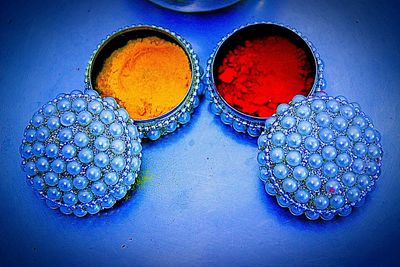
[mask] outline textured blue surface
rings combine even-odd
[[[384,5],[377,1],[243,1],[227,9],[208,14],[182,14],[160,8],[146,1],[14,1],[8,4],[1,2],[0,11],[0,149],[1,153],[0,210],[0,266],[23,265],[78,265],[99,266],[115,264],[122,265],[289,265],[328,265],[389,264],[398,257],[400,210],[399,126],[400,66],[399,1],[386,1]],[[329,222],[311,222],[293,216],[285,209],[280,208],[273,197],[267,196],[258,177],[257,150],[256,141],[245,136],[238,135],[212,115],[204,101],[196,112],[190,124],[171,135],[156,142],[144,145],[142,173],[146,177],[132,197],[110,211],[82,219],[63,215],[51,210],[33,194],[21,171],[18,150],[25,125],[38,108],[59,93],[83,88],[84,70],[94,47],[110,32],[122,26],[138,23],[158,24],[176,31],[192,44],[203,65],[219,39],[235,27],[257,20],[273,20],[293,26],[306,34],[318,49],[326,65],[327,91],[332,95],[345,95],[351,101],[356,101],[373,120],[376,127],[382,134],[382,142],[385,152],[381,176],[375,191],[370,194],[365,205],[347,217]]]

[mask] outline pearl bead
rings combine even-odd
[[[358,126],[361,129],[365,129],[367,126],[367,124],[364,118],[360,116],[356,116],[352,121],[352,123],[354,126]]]
[[[122,140],[116,139],[118,140],[114,140],[111,144],[111,148],[114,153],[118,155],[122,154],[125,150],[125,144]]]
[[[38,159],[37,158],[36,164],[36,168],[41,172],[45,172],[49,170],[49,163],[47,159],[43,157],[42,157]]]
[[[48,128],[44,127],[43,127],[39,129],[38,129],[35,136],[38,141],[42,142],[46,141],[49,137],[50,136],[50,132]]]
[[[301,154],[297,151],[291,151],[286,155],[286,159],[287,163],[291,166],[296,166],[300,164],[302,159]],[[274,148],[272,152],[270,153],[271,159],[274,163],[277,163],[282,162],[282,161],[284,157],[284,152],[282,148]]]
[[[57,188],[49,188],[47,191],[47,197],[51,200],[56,200],[60,199],[61,195],[62,195],[61,192],[59,192]]]
[[[350,189],[349,189],[346,194],[347,199],[351,202],[355,202],[358,201],[358,200],[360,196],[360,190],[358,188],[354,187]]]
[[[135,176],[131,173],[130,173],[126,176],[125,176],[124,180],[124,184],[128,186],[130,186],[134,184],[136,179],[135,180]]]
[[[301,138],[300,134],[296,133],[292,133],[287,136],[287,145],[290,147],[296,148],[300,146],[301,144],[302,139]]]
[[[69,144],[65,145],[64,145],[62,149],[62,153],[63,157],[67,159],[71,159],[71,158],[75,157],[76,153],[76,150],[74,146]]]
[[[72,185],[71,181],[67,178],[63,178],[61,179],[60,179],[58,183],[58,187],[61,191],[66,192],[71,190],[72,189]]]
[[[75,99],[72,103],[72,109],[76,112],[80,112],[86,109],[86,101],[82,100],[84,99]]]
[[[372,176],[373,175],[377,174],[379,170],[379,169],[378,165],[374,162],[372,161],[370,161],[366,163],[366,172],[367,174]]]
[[[365,190],[367,189],[369,184],[369,180],[368,176],[364,175],[362,175],[358,177],[358,182],[357,182],[359,187],[361,190]]]
[[[93,151],[88,148],[84,148],[79,152],[78,157],[81,162],[86,164],[90,163],[93,159]]]
[[[133,159],[132,157],[131,164],[131,171],[138,171],[141,165],[141,160],[139,158],[135,157]]]
[[[316,120],[317,124],[321,127],[327,127],[331,124],[332,120],[332,118],[325,112],[321,112],[316,116]]]
[[[21,149],[21,153],[23,158],[28,159],[32,157],[33,155],[32,148],[33,150],[32,146],[28,145],[24,145]]]
[[[89,141],[90,141],[88,136],[84,133],[82,132],[80,132],[76,134],[74,138],[74,143],[79,147],[84,147],[88,145]]]
[[[56,173],[52,172],[47,172],[44,177],[44,179],[45,183],[49,186],[54,186],[58,184],[58,175]]]
[[[334,113],[335,113],[339,112],[340,108],[339,103],[335,100],[330,100],[327,102],[327,106],[328,110]]]
[[[94,100],[88,103],[88,111],[95,115],[100,113],[103,109],[103,104],[97,100]]]
[[[86,177],[91,181],[96,181],[100,179],[101,177],[101,171],[98,167],[94,166],[90,166],[86,171]]]
[[[128,133],[131,138],[136,139],[139,137],[139,132],[136,126],[131,124],[127,126],[128,130]]]
[[[43,109],[43,111],[44,115],[49,116],[54,115],[57,111],[56,105],[55,107],[53,104],[47,104]]]
[[[347,129],[348,124],[346,120],[342,117],[337,117],[333,119],[333,128],[338,131],[341,132]]]
[[[95,139],[94,144],[95,148],[99,150],[100,151],[104,151],[108,149],[110,145],[110,144],[109,140],[105,137],[103,136],[101,136]]]
[[[317,154],[313,154],[309,156],[308,161],[308,165],[313,168],[317,169],[321,167],[323,163],[323,159],[321,155]]]
[[[352,172],[346,172],[342,177],[342,181],[344,185],[348,187],[352,187],[356,182],[356,175]]]
[[[64,161],[60,159],[56,159],[51,163],[51,167],[53,171],[57,173],[61,173],[65,171],[66,166]]]
[[[373,144],[368,147],[368,155],[372,158],[377,158],[382,156],[382,152],[380,148],[376,145]]]
[[[70,141],[73,138],[73,134],[71,129],[69,128],[63,128],[58,134],[58,138],[62,143],[66,143]]]
[[[108,185],[115,185],[118,181],[119,178],[117,173],[113,172],[109,172],[104,175],[104,182]]]
[[[310,108],[306,105],[302,105],[297,108],[297,112],[296,112],[298,117],[303,118],[308,118],[310,116],[311,112]]]
[[[118,105],[114,98],[110,97],[105,97],[103,100],[108,103],[108,104],[114,108],[117,108]]]
[[[40,127],[44,122],[45,121],[43,116],[39,114],[35,114],[37,115],[33,115],[35,116],[33,117],[31,122],[34,127]]]
[[[309,172],[308,172],[307,168],[306,168],[302,166],[298,166],[293,169],[293,176],[296,180],[300,181],[305,180],[308,176]]]
[[[68,127],[68,126],[72,126],[76,120],[76,117],[74,113],[70,112],[65,112],[65,113],[61,115],[60,121],[62,125]]]
[[[281,132],[276,132],[272,137],[272,141],[273,145],[278,146],[283,146],[285,144],[286,140],[286,139],[285,135]]]
[[[88,111],[83,111],[78,114],[77,121],[81,126],[85,126],[89,125],[92,121],[93,117]]]
[[[281,121],[280,123],[283,128],[285,129],[289,129],[295,126],[296,122],[296,119],[294,117],[290,116],[285,116]]]
[[[314,175],[310,176],[306,179],[306,185],[308,189],[312,191],[316,191],[320,189],[321,185],[321,179],[318,177]]]
[[[333,196],[330,200],[330,205],[335,209],[339,209],[343,207],[345,203],[345,200],[343,196],[339,195],[337,195]]]
[[[72,161],[67,164],[67,172],[72,175],[76,175],[80,173],[81,169],[81,165],[77,162],[76,161]]]
[[[277,107],[277,114],[279,115],[283,115],[284,112],[290,108],[290,106],[288,104],[284,103],[280,104]]]
[[[81,190],[86,188],[89,182],[87,178],[83,176],[76,176],[73,180],[73,184],[76,189]]]
[[[51,130],[49,131],[53,131],[59,128],[60,126],[61,125],[58,117],[50,117],[47,122],[47,127]]]
[[[338,173],[338,168],[336,164],[332,162],[328,162],[324,164],[323,169],[323,174],[328,177],[332,178],[336,176]]]
[[[336,147],[338,150],[342,150],[343,151],[348,149],[350,145],[350,140],[345,136],[338,136],[335,141]]]
[[[375,131],[373,129],[369,128],[367,128],[364,133],[365,139],[368,143],[370,143],[374,142],[376,138]]]
[[[301,189],[300,189],[296,192],[295,197],[296,201],[298,201],[298,202],[303,204],[307,203],[310,199],[310,194],[307,190]]]
[[[39,157],[43,155],[44,154],[45,148],[43,144],[39,142],[34,144],[33,144],[32,148],[32,152],[34,156]]]
[[[306,138],[304,143],[305,147],[308,151],[313,152],[317,150],[318,150],[320,144],[318,140],[319,139],[315,139],[317,138],[311,136]]]
[[[332,193],[330,194],[337,193],[340,188],[340,183],[337,181],[332,179],[328,181],[327,182],[325,185],[325,189],[327,193]]]
[[[116,189],[113,194],[114,197],[119,200],[123,198],[123,196],[124,198],[127,192],[126,188],[123,186],[121,186],[117,188]]]
[[[350,166],[351,164],[351,158],[348,154],[344,153],[337,155],[336,161],[335,161],[338,166],[342,168],[345,168]]]
[[[59,150],[58,146],[52,143],[51,143],[47,145],[45,149],[45,153],[48,158],[53,158],[57,157]]]
[[[86,190],[82,190],[84,191],[79,191],[78,194],[78,198],[80,202],[85,203],[90,203],[88,202],[92,201],[93,197],[92,193]]]
[[[294,181],[296,180],[289,178],[283,179],[282,186],[285,192],[290,193],[292,193],[296,191],[298,187],[297,181]]]
[[[97,213],[99,212],[101,208],[99,204],[91,203],[87,205],[86,209],[88,213],[92,214],[92,215]]]
[[[114,158],[113,158],[111,162],[111,168],[116,171],[118,172],[123,170],[125,167],[126,163],[125,159],[119,156],[118,156]]]
[[[314,100],[311,105],[311,108],[314,112],[318,113],[324,111],[326,107],[325,102],[322,100]]]
[[[111,135],[115,138],[119,138],[122,134],[123,132],[123,128],[121,124],[116,122],[114,123],[112,123],[109,127],[109,131]]]
[[[75,205],[78,201],[78,199],[76,195],[72,193],[69,192],[67,193],[63,196],[63,201],[67,206],[71,206]]]
[[[312,130],[312,126],[310,122],[306,121],[302,121],[298,123],[297,129],[298,133],[304,136],[306,136],[310,134]]]
[[[102,124],[102,123],[98,121],[95,121],[91,123],[89,129],[90,133],[96,136],[97,136],[101,135],[104,131],[104,124]]]
[[[92,192],[96,195],[99,196],[103,196],[107,191],[107,186],[102,182],[98,182],[100,181],[93,183],[93,185],[91,187]]]
[[[356,142],[357,141],[360,139],[361,135],[362,134],[360,129],[356,126],[350,126],[347,131],[347,134],[348,136],[351,140]]]
[[[33,183],[33,188],[36,190],[40,191],[44,189],[45,187],[45,183],[43,179],[39,176],[35,176],[32,181]]]
[[[328,128],[324,128],[320,130],[319,135],[320,138],[323,142],[328,144],[332,142],[334,138],[334,136],[333,131]]]
[[[139,155],[141,153],[142,149],[142,148],[141,144],[137,141],[132,141],[131,144],[131,150],[133,155]]]
[[[36,167],[34,162],[28,162],[25,164],[24,171],[28,174],[26,175],[31,176],[36,175],[37,171]]]
[[[102,168],[106,167],[109,163],[109,158],[107,154],[103,152],[101,152],[97,154],[94,159],[94,162],[97,167]]]
[[[360,159],[355,159],[353,162],[352,167],[353,171],[358,174],[362,174],[364,171],[364,161]]]
[[[104,124],[108,124],[107,125],[112,123],[113,121],[114,123],[115,117],[114,112],[111,112],[113,111],[106,109],[108,110],[103,110],[100,114],[100,119]]]
[[[274,167],[273,172],[274,176],[278,179],[284,179],[288,174],[288,169],[285,165],[281,164],[279,164]]]
[[[330,161],[334,160],[336,158],[337,154],[337,153],[336,149],[332,146],[325,146],[322,150],[322,155],[325,160]]]
[[[353,147],[353,153],[357,156],[361,158],[362,158],[366,155],[367,151],[367,147],[364,143],[358,142],[360,143],[356,143]]]
[[[352,119],[355,115],[354,109],[349,105],[345,105],[340,108],[340,114],[345,118],[348,120]]]
[[[314,202],[315,207],[318,209],[322,210],[326,209],[329,205],[329,200],[326,196],[322,195],[318,195],[320,196],[315,197]]]
[[[57,104],[57,106],[58,110],[62,112],[70,110],[71,106],[71,104],[69,100],[67,99],[64,99],[60,100]]]
[[[32,142],[35,141],[36,131],[32,129],[30,129],[26,131],[25,134],[26,139],[28,142]]]

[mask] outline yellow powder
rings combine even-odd
[[[191,81],[191,71],[188,58],[183,49],[177,45],[157,37],[147,37],[139,39],[131,40],[124,46],[113,52],[109,58],[105,61],[103,68],[97,77],[96,82],[96,87],[103,96],[110,96],[116,99],[119,104],[126,109],[133,119],[140,120],[155,118],[168,112],[178,105],[184,98],[189,88]]]

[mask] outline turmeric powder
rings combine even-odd
[[[191,81],[191,70],[188,58],[184,51],[181,47],[166,40],[153,36],[128,41],[126,45],[114,51],[108,59],[106,59],[102,69],[96,79],[96,87],[103,96],[110,96],[116,99],[119,104],[126,109],[132,118],[138,120],[152,119],[167,113],[177,106],[181,103],[189,89]]]

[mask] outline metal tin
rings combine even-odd
[[[282,104],[278,107],[277,112],[266,125],[258,140],[259,152],[257,159],[260,166],[260,178],[265,184],[265,190],[269,195],[276,196],[279,205],[289,209],[292,214],[297,216],[304,214],[310,220],[321,218],[329,221],[337,215],[346,216],[350,214],[353,208],[362,205],[367,195],[374,187],[381,173],[381,168],[383,153],[380,134],[374,127],[372,120],[363,112],[357,103],[350,103],[344,96],[334,97],[320,94],[312,97],[297,96],[288,104]]]
[[[91,90],[86,95],[79,91],[74,91],[70,94],[62,94],[47,103],[35,113],[25,130],[20,151],[22,159],[22,168],[25,172],[28,184],[31,185],[40,198],[44,199],[49,207],[53,209],[58,209],[65,214],[73,214],[79,217],[84,217],[87,213],[95,214],[104,209],[109,209],[119,200],[123,198],[135,183],[141,164],[141,141],[138,130],[129,117],[127,111],[122,108],[111,98],[103,99],[95,92]]]
[[[189,122],[193,111],[198,106],[200,101],[199,96],[201,94],[200,77],[200,70],[199,61],[191,45],[178,34],[162,27],[151,25],[134,25],[126,27],[114,32],[106,37],[93,53],[86,70],[85,81],[87,89],[96,89],[93,82],[101,68],[105,59],[115,50],[125,45],[128,40],[150,36],[156,36],[174,43],[180,46],[185,52],[189,60],[192,73],[192,79],[186,95],[182,101],[177,106],[167,113],[152,119],[144,120],[134,120],[141,134],[141,138],[147,138],[151,140],[157,140],[163,135],[174,132],[179,126]]]
[[[230,41],[235,42],[235,39],[239,39],[247,35],[248,30],[255,32],[257,31],[261,33],[264,29],[266,31],[271,30],[282,32],[289,35],[302,43],[306,49],[308,55],[313,58],[315,73],[314,83],[308,95],[310,96],[319,91],[323,90],[327,86],[323,77],[324,66],[320,56],[310,41],[300,32],[290,27],[280,24],[269,22],[258,22],[256,23],[248,24],[241,27],[237,28],[220,40],[210,57],[207,64],[206,73],[206,87],[207,89],[205,93],[207,98],[210,102],[212,112],[220,117],[221,120],[224,124],[232,126],[237,132],[246,133],[253,137],[259,136],[263,129],[266,118],[255,117],[241,112],[229,105],[218,92],[214,76],[216,63],[220,54],[223,54],[230,46]]]

